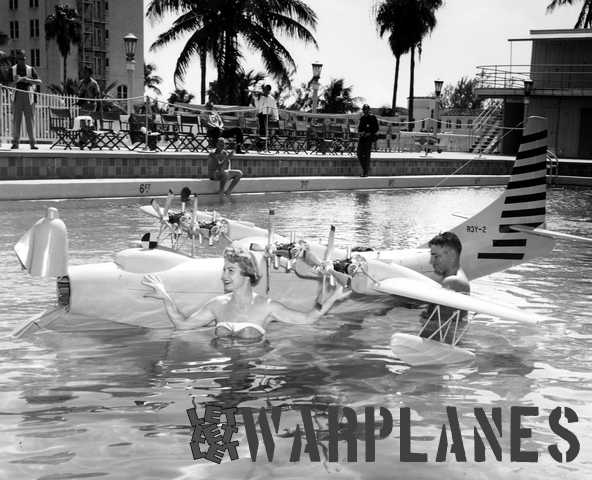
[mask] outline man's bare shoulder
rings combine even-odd
[[[470,292],[470,285],[469,281],[464,272],[460,271],[455,275],[452,275],[445,278],[442,282],[442,286],[451,290],[459,292],[468,293]]]

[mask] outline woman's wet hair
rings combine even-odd
[[[261,278],[261,276],[258,270],[256,259],[251,252],[240,247],[227,247],[224,251],[223,256],[226,261],[236,264],[239,266],[241,274],[245,276],[249,277],[251,285],[253,286],[257,285]]]
[[[462,250],[462,245],[460,240],[457,235],[451,232],[443,232],[435,236],[429,241],[428,246],[450,247],[456,251],[459,256]]]

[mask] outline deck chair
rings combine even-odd
[[[77,143],[80,132],[72,129],[72,117],[68,108],[50,108],[50,132],[54,133],[57,137],[57,138],[51,146],[50,144],[50,150],[58,146],[62,146],[66,149],[71,149]]]

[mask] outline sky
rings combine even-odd
[[[561,7],[548,15],[545,8],[551,0],[444,0],[444,6],[436,12],[437,24],[431,35],[424,40],[421,58],[416,60],[415,79],[415,96],[428,96],[434,93],[434,79],[441,79],[445,84],[455,84],[463,76],[475,77],[478,65],[507,64],[530,64],[531,42],[508,42],[508,38],[522,38],[533,29],[571,29],[576,21],[582,3]],[[380,39],[371,11],[375,0],[305,0],[318,16],[318,24],[314,33],[319,48],[283,38],[297,65],[295,80],[296,86],[309,81],[312,75],[311,63],[320,62],[323,66],[320,82],[324,84],[335,78],[344,78],[346,86],[353,86],[353,96],[361,97],[373,107],[391,106],[395,67],[395,60],[389,48],[386,38]],[[153,52],[148,49],[158,35],[169,27],[175,17],[171,16],[153,24],[147,20],[145,26],[145,53],[147,61],[157,65],[157,74],[163,77],[162,91],[165,98],[174,90],[173,73],[177,56],[185,42],[181,41]],[[409,54],[401,57],[397,106],[406,106],[409,87]],[[199,98],[200,86],[199,60],[196,56],[182,86]],[[265,71],[258,57],[245,51],[245,70]],[[208,66],[208,82],[216,79],[213,65]]]

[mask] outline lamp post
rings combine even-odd
[[[438,79],[434,81],[435,91],[435,115],[436,125],[434,130],[436,135],[439,133],[440,125],[440,113],[439,109],[441,90],[442,92],[443,81]]]
[[[524,110],[523,129],[526,128],[526,124],[528,117],[528,112],[530,100],[530,96],[532,92],[533,88],[533,81],[530,79],[525,79],[524,82]]]
[[[134,113],[132,112],[133,84],[133,76],[135,69],[135,52],[138,39],[134,34],[129,33],[123,37],[124,43],[124,48],[126,59],[126,68],[128,77],[127,84],[127,110],[128,114]]]
[[[320,63],[313,63],[312,66],[313,75],[311,83],[312,88],[313,92],[312,101],[312,113],[317,113],[318,101],[319,79],[321,74],[322,66],[324,66]]]

